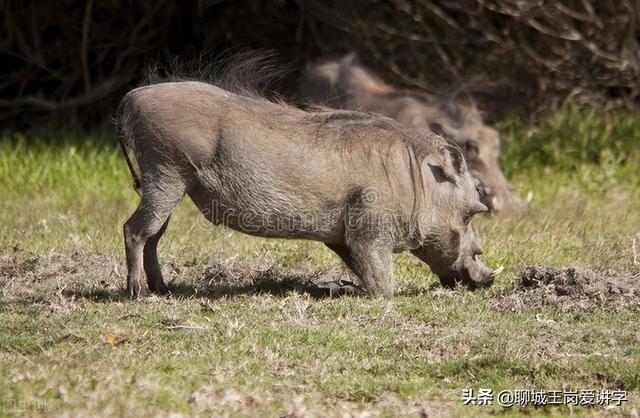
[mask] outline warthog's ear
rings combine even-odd
[[[437,169],[430,164],[433,171],[435,168],[434,174],[438,175],[437,171],[449,181],[456,182],[458,177],[464,170],[464,157],[457,143],[457,139],[454,132],[438,123],[433,123],[429,125],[431,131],[445,139],[446,145],[438,149],[437,153],[437,157],[434,158]]]
[[[464,158],[460,150],[456,147],[449,145],[437,150],[432,156],[428,158],[429,165],[437,181],[449,181],[455,183],[457,183],[464,170]]]

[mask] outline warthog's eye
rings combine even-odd
[[[473,140],[467,140],[466,139],[464,148],[465,156],[466,159],[469,163],[469,161],[473,161],[477,159],[479,155],[479,150],[477,141]]]

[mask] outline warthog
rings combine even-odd
[[[443,101],[422,92],[398,89],[382,81],[356,62],[354,54],[349,54],[341,59],[307,66],[302,78],[301,86],[303,95],[315,103],[335,108],[372,111],[393,118],[400,122],[418,128],[427,128],[439,133],[449,132],[463,151],[471,173],[482,182],[486,190],[488,207],[495,212],[517,212],[526,209],[526,202],[514,194],[512,186],[505,177],[499,165],[500,145],[499,135],[495,130],[485,124],[475,104],[461,102]]]
[[[154,84],[131,91],[121,100],[116,121],[125,156],[131,155],[139,168],[127,158],[141,195],[140,205],[124,225],[129,292],[133,298],[145,291],[141,285],[141,276],[146,273],[148,288],[153,293],[166,293],[156,250],[173,208],[187,194],[208,220],[255,236],[320,240],[337,254],[359,279],[360,287],[371,296],[391,296],[394,292],[392,253],[408,250],[429,265],[444,285],[451,286],[459,281],[474,286],[490,285],[495,274],[476,258],[482,251],[477,237],[469,222],[475,213],[486,211],[459,149],[439,136],[407,128],[388,118],[360,112],[336,110],[307,111],[204,83],[191,81]]]

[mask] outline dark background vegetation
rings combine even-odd
[[[208,58],[234,47],[274,49],[292,68],[300,70],[308,60],[336,57],[347,51],[357,51],[361,60],[391,82],[447,96],[470,95],[480,101],[492,119],[513,113],[532,114],[572,95],[584,102],[629,103],[638,98],[640,73],[639,37],[640,3],[636,0],[603,1],[589,0],[548,1],[488,0],[391,0],[387,1],[301,0],[206,0],[192,1],[151,0],[133,1],[116,0],[0,1],[2,12],[0,35],[0,122],[4,128],[21,129],[54,124],[90,127],[107,122],[123,92],[140,82],[148,65],[207,52]],[[297,73],[294,69],[288,82],[293,86]]]

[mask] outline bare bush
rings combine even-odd
[[[332,28],[332,34],[344,47],[357,50],[363,60],[383,71],[400,83],[439,93],[453,94],[468,93],[488,98],[494,109],[505,110],[514,105],[525,109],[577,90],[587,93],[589,97],[622,96],[637,97],[639,76],[638,30],[639,4],[633,0],[606,2],[587,0],[540,0],[536,1],[502,0],[451,1],[445,0],[395,0],[384,2],[300,0],[306,14]]]
[[[356,51],[363,62],[394,83],[452,96],[471,95],[483,102],[491,117],[515,110],[530,110],[579,91],[586,100],[637,98],[640,94],[640,57],[638,51],[640,4],[635,0],[606,1],[586,0],[385,0],[277,0],[269,3],[258,0],[124,1],[64,0],[53,2],[0,1],[3,12],[0,27],[0,121],[14,125],[30,125],[40,115],[56,115],[70,122],[103,120],[125,90],[143,78],[146,65],[176,55],[210,50],[216,53],[237,45],[276,49],[284,58],[301,66],[306,61]]]
[[[0,120],[6,120],[22,113],[26,108],[33,112],[64,112],[68,115],[81,107],[87,113],[87,105],[98,103],[139,76],[145,55],[158,52],[166,43],[175,8],[170,1],[104,2],[66,0],[48,3],[9,1],[3,5],[4,14],[0,34],[0,53],[4,68],[0,75]],[[103,111],[103,107],[97,106],[94,111]]]

